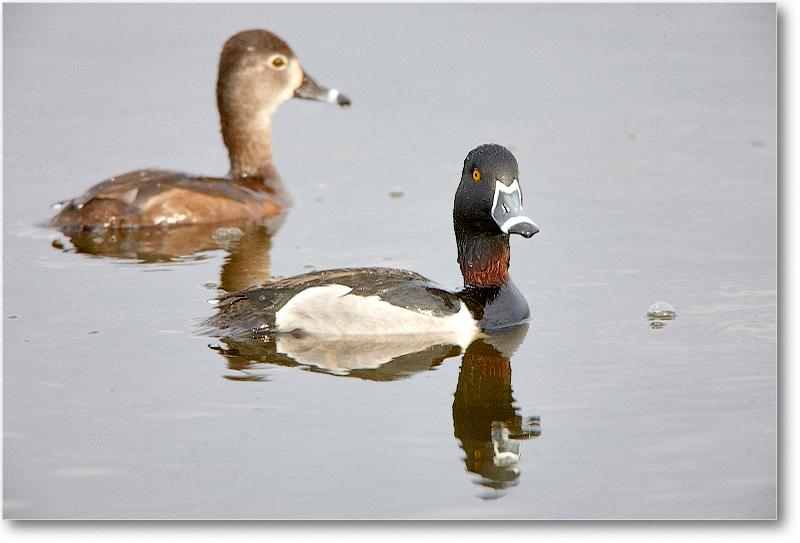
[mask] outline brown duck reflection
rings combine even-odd
[[[299,367],[306,370],[373,381],[389,381],[408,378],[439,366],[446,359],[463,354],[452,410],[454,433],[466,455],[464,459],[467,471],[481,476],[474,482],[488,490],[479,498],[490,499],[501,497],[505,490],[518,484],[520,472],[516,465],[520,457],[521,442],[540,434],[539,417],[530,417],[523,421],[514,402],[511,384],[511,357],[524,340],[528,328],[527,324],[501,335],[460,337],[451,335],[407,336],[358,339],[350,338],[324,340],[285,335],[263,335],[245,338],[222,338],[219,345],[209,346],[226,358],[229,368],[238,374],[225,376],[229,380],[269,381],[268,368],[272,365]]]
[[[178,262],[208,258],[208,253],[222,249],[228,252],[222,267],[219,288],[229,292],[237,291],[270,279],[272,237],[284,222],[285,214],[264,223],[242,222],[225,225],[187,225],[171,228],[111,229],[92,231],[62,232],[70,240],[71,248],[62,237],[53,241],[53,247],[68,252],[148,263]]]

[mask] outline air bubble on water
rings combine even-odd
[[[676,317],[676,313],[673,307],[669,303],[663,302],[657,302],[650,307],[647,313],[648,318],[653,319],[662,319],[671,320]]]
[[[647,313],[647,316],[650,322],[650,327],[654,329],[660,329],[666,326],[666,321],[670,321],[676,319],[676,313],[673,307],[669,304],[665,302],[657,302],[650,307]]]

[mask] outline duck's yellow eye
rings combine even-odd
[[[284,65],[284,61],[281,57],[277,57],[272,60],[272,64],[274,67],[279,68]]]
[[[473,172],[473,177],[475,181],[480,181],[481,179],[481,174],[479,170],[475,169]]]

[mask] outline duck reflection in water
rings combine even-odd
[[[465,454],[464,459],[467,471],[481,476],[474,482],[487,489],[479,498],[490,499],[501,497],[506,490],[519,484],[520,471],[517,465],[520,458],[522,441],[538,436],[540,432],[539,417],[528,417],[524,420],[514,402],[511,383],[511,357],[522,343],[529,327],[524,324],[509,332],[493,335],[481,333],[458,338],[448,334],[326,339],[269,334],[232,338],[219,338],[219,345],[209,346],[226,358],[229,368],[239,374],[226,376],[230,380],[253,381],[269,381],[268,368],[272,365],[294,367],[341,377],[353,377],[370,381],[391,381],[409,378],[437,367],[447,359],[463,354],[452,410],[454,434]]]
[[[204,225],[191,225],[167,230],[157,229],[121,229],[96,232],[81,231],[64,233],[69,239],[70,244],[65,243],[64,238],[57,238],[52,244],[54,248],[67,252],[131,261],[142,264],[163,264],[199,261],[214,257],[217,251],[225,251],[218,287],[226,291],[235,291],[270,280],[272,239],[284,217],[280,216],[280,222],[274,220],[266,224],[251,224],[225,227]]]
[[[484,499],[500,498],[503,490],[517,485],[520,474],[517,464],[520,457],[522,441],[539,436],[540,432],[540,417],[529,417],[524,422],[514,405],[511,383],[511,356],[525,338],[526,326],[503,336],[493,336],[472,342],[463,356],[453,404],[454,433],[466,455],[465,460],[467,470],[480,476],[476,483],[491,490],[479,496]]]

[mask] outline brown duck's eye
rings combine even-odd
[[[479,170],[475,169],[472,174],[475,181],[480,181],[481,179],[481,174]]]
[[[286,57],[280,54],[274,54],[269,60],[271,67],[280,70],[282,70],[286,68],[288,62]]]

